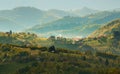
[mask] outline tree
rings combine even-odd
[[[23,51],[19,53],[19,56],[23,57],[24,56],[29,56],[29,53],[27,51]]]
[[[10,30],[9,34],[11,35],[12,34],[12,30]]]
[[[82,59],[83,60],[85,61],[86,60],[86,56],[83,56]]]
[[[49,48],[49,52],[55,52],[55,46],[52,46]]]
[[[84,52],[86,53],[84,54],[88,55],[92,55],[92,51],[90,50],[88,50]]]
[[[51,36],[47,39],[54,41],[55,40],[55,36]]]
[[[108,66],[109,64],[109,60],[107,58],[105,61],[105,65]]]
[[[120,39],[120,32],[118,31],[114,31],[114,34],[113,34],[116,39]]]

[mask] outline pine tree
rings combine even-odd
[[[105,65],[108,66],[109,64],[109,60],[107,58],[105,61]]]

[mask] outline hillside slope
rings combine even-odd
[[[89,36],[93,37],[91,36],[95,37],[104,36],[113,35],[113,33],[117,31],[120,32],[120,19],[116,19],[118,20],[115,20],[102,27],[94,32]]]

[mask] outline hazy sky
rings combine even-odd
[[[87,7],[100,10],[105,10],[117,8],[120,8],[120,0],[0,0],[0,10],[7,9],[11,9],[16,7],[25,6],[37,7],[36,8],[47,10],[45,9],[63,9],[67,10],[72,9],[79,9],[83,7]]]

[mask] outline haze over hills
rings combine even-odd
[[[0,31],[7,31],[11,30],[16,31],[21,31],[34,32],[43,36],[47,37],[51,35],[56,35],[60,34],[64,36],[70,37],[81,36],[85,37],[97,29],[102,25],[103,25],[108,22],[118,18],[120,18],[120,12],[116,10],[120,10],[118,9],[114,9],[117,11],[100,11],[92,9],[85,7],[81,9],[69,11],[53,9],[49,10],[42,10],[32,7],[18,7],[11,10],[1,10],[0,13]]]
[[[0,22],[2,22],[0,25],[2,25],[2,27],[9,27],[8,29],[6,28],[6,30],[3,30],[4,31],[11,29],[15,30],[15,31],[18,30],[22,30],[33,26],[37,24],[41,24],[50,22],[64,17],[65,16],[79,16],[79,14],[83,15],[82,14],[78,12],[79,13],[73,13],[69,11],[59,10],[54,9],[48,10],[44,11],[46,10],[42,10],[32,7],[18,7],[16,8],[15,8],[11,10],[0,10],[0,19],[4,19],[4,21],[2,20],[0,20]],[[92,13],[87,11],[91,10],[88,8],[84,10],[86,10],[86,15]],[[80,11],[82,12],[82,10],[85,12],[82,8]],[[16,25],[16,29],[14,27],[13,29],[14,25]],[[95,13],[94,10],[93,13]],[[9,22],[9,26],[8,24]],[[1,30],[2,32],[2,28]]]
[[[49,22],[43,23],[39,25],[35,25],[35,26],[29,29],[27,29],[28,33],[23,32],[15,33],[11,31],[6,33],[7,32],[0,32],[0,74],[10,74],[8,73],[15,74],[25,74],[34,73],[38,74],[40,73],[55,74],[59,73],[64,74],[80,74],[78,73],[85,74],[94,74],[105,73],[110,74],[112,71],[112,74],[116,73],[119,74],[120,72],[120,68],[119,64],[120,58],[120,19],[116,18],[120,18],[120,12],[112,11],[114,12],[101,12],[83,17],[64,16],[65,12],[59,12],[61,13],[59,19]],[[14,26],[15,21],[5,18],[0,18],[1,24],[2,24],[6,23],[5,28],[1,25],[0,26],[3,30],[7,28],[8,29],[10,28],[6,25],[10,26],[12,30],[16,27],[16,23]],[[77,39],[79,40],[74,40],[74,38],[64,38],[63,36],[73,37],[79,35],[79,36],[83,35],[86,36],[90,34],[92,32],[91,37],[81,38]],[[53,34],[60,34],[61,37],[58,37],[52,36],[48,38],[43,38],[38,36],[37,34],[39,34],[43,35],[44,36],[49,36]],[[50,15],[48,13],[48,16],[52,15],[56,13],[56,10],[52,11]],[[19,29],[18,25],[19,26],[23,26],[19,24],[17,24],[17,28]],[[29,32],[35,32],[36,34]],[[109,21],[113,21],[109,23],[108,24]],[[30,15],[32,14],[28,14],[26,15]],[[52,68],[50,67],[54,67],[54,69]],[[24,13],[19,13],[22,14]]]
[[[64,36],[71,37],[80,36],[85,37],[87,36],[99,28],[103,25],[104,25],[109,22],[115,19],[120,18],[120,12],[112,11],[114,12],[103,11],[105,12],[101,12],[94,14],[83,17],[65,17],[56,21],[55,21],[41,25],[37,25],[27,30],[28,31],[38,33],[44,36],[56,35],[60,34]]]
[[[76,14],[79,16],[83,17],[87,15],[93,14],[99,12],[99,10],[92,9],[87,7],[83,7],[82,9],[78,9],[71,11],[71,13]]]

